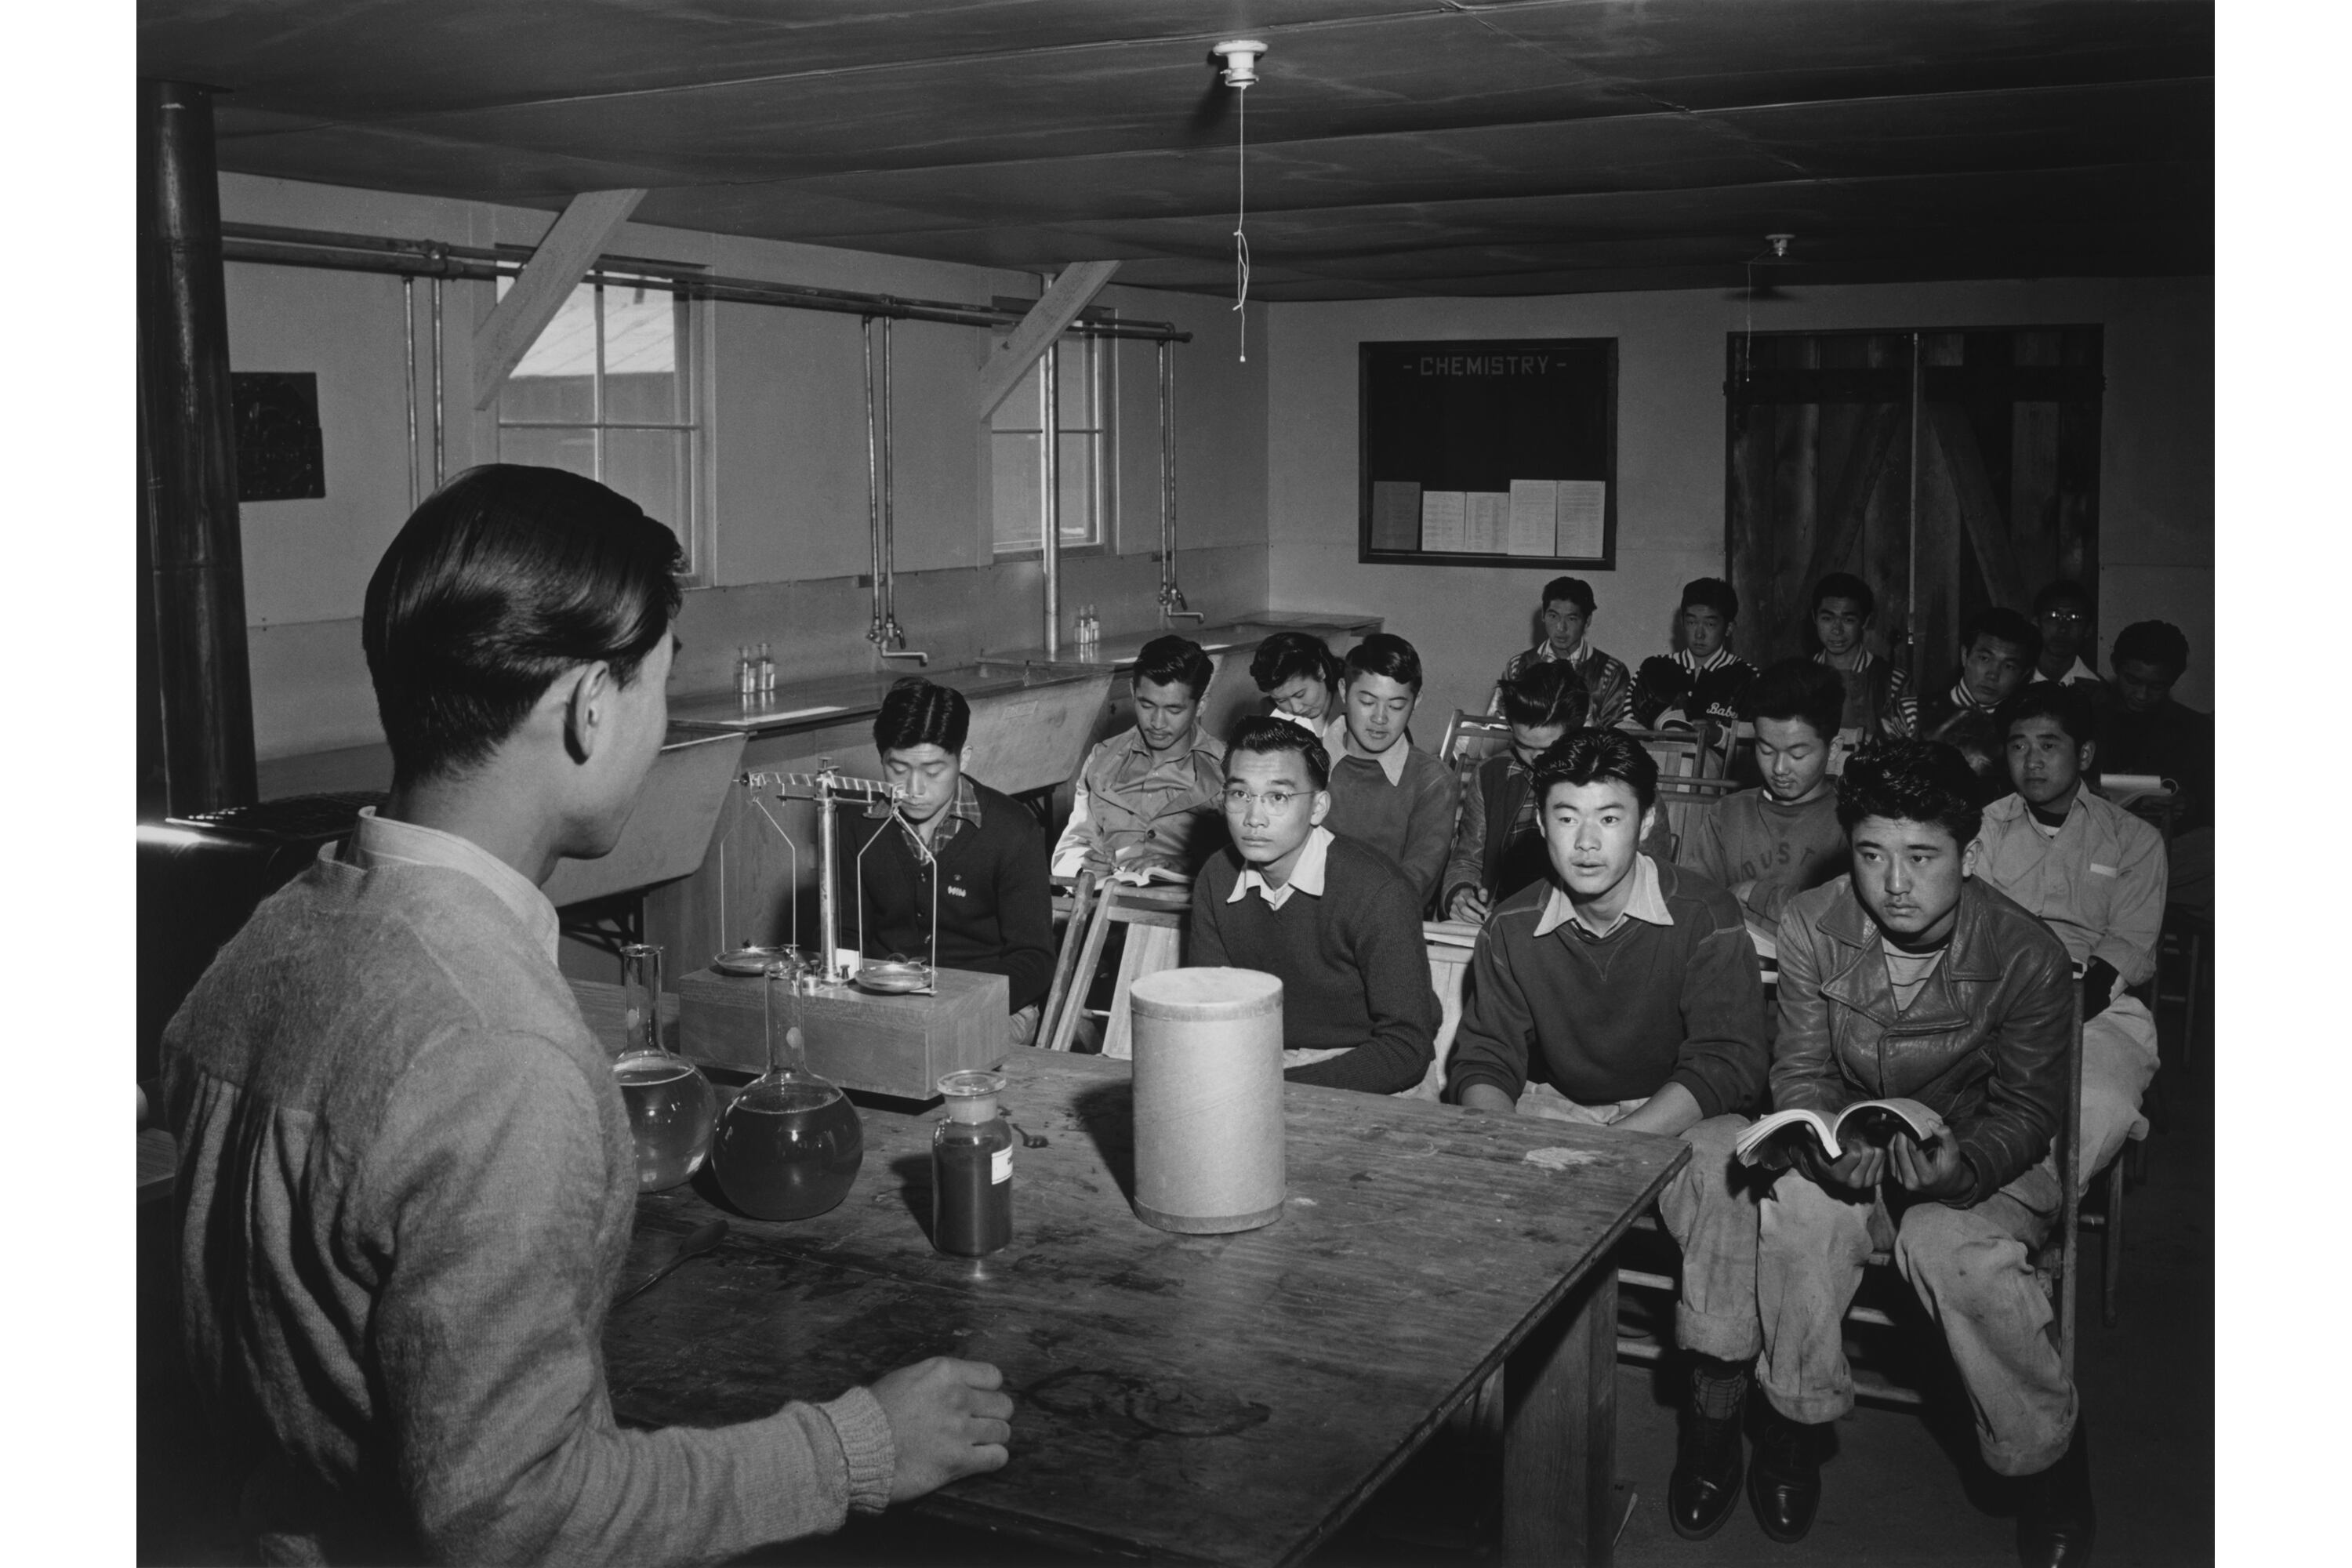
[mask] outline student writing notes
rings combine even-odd
[[[1054,963],[1046,846],[1034,818],[1018,802],[966,776],[971,708],[961,692],[914,675],[893,683],[874,724],[884,778],[905,792],[895,806],[881,803],[844,825],[842,886],[860,888],[864,955],[928,957],[936,932],[940,965],[1007,976],[1011,1043],[1031,1044]]]
[[[1570,666],[1553,661],[1530,664],[1502,682],[1503,712],[1511,735],[1510,749],[1480,763],[1464,797],[1440,904],[1448,919],[1474,923],[1484,921],[1495,903],[1545,876],[1548,861],[1532,784],[1534,763],[1539,755],[1570,730],[1582,725],[1590,696]]]
[[[1447,1098],[1473,1110],[1547,1117],[1682,1138],[1692,1156],[1660,1197],[1659,1213],[1685,1254],[1675,1336],[1693,1355],[1689,1424],[1668,1488],[1668,1515],[1678,1533],[1702,1540],[1719,1528],[1738,1495],[1738,1413],[1759,1341],[1755,1305],[1756,1209],[1751,1188],[1735,1168],[1732,1149],[1762,1092],[1767,1061],[1759,964],[1738,909],[1721,888],[1654,859],[1638,847],[1656,811],[1656,764],[1633,737],[1616,731],[1576,729],[1540,756],[1533,775],[1549,865],[1548,877],[1503,900],[1479,935],[1448,1078]]]
[[[1188,925],[1186,963],[1195,966],[1234,965],[1272,973],[1282,980],[1286,1077],[1298,1081],[1390,1094],[1415,1087],[1429,1068],[1441,1011],[1431,984],[1419,916],[1419,896],[1386,857],[1328,831],[1328,758],[1321,744],[1297,726],[1269,716],[1244,720],[1231,736],[1223,807],[1231,844],[1208,861],[1196,879]]]
[[[1401,637],[1381,632],[1364,639],[1344,659],[1339,717],[1329,723],[1321,740],[1330,761],[1329,787],[1332,803],[1327,826],[1334,834],[1359,841],[1398,864],[1413,889],[1418,909],[1433,900],[1454,832],[1458,787],[1453,770],[1412,744],[1409,724],[1423,687],[1423,666],[1413,647]]]
[[[629,1122],[604,1045],[591,1035],[555,963],[558,920],[540,888],[562,857],[596,858],[613,849],[663,739],[681,554],[672,533],[604,486],[562,470],[499,465],[461,473],[415,510],[367,586],[362,637],[394,764],[392,795],[344,842],[263,903],[194,988],[165,1033],[166,1104],[180,1152],[184,1345],[255,1560],[661,1564],[723,1560],[1004,1464],[1012,1405],[992,1366],[936,1358],[821,1404],[788,1402],[761,1418],[722,1427],[622,1430],[613,1417],[599,1347],[605,1308],[625,1261],[638,1195]]]
[[[1342,663],[1321,637],[1305,631],[1278,631],[1267,637],[1254,655],[1250,668],[1254,682],[1267,700],[1270,712],[1302,725],[1319,737],[1335,714]]]
[[[2035,1277],[2031,1256],[2061,1209],[2052,1142],[2064,1112],[2074,995],[2066,951],[2047,926],[1980,879],[1977,784],[1959,754],[1935,742],[1903,742],[1849,762],[1838,792],[1853,863],[1850,877],[1791,899],[1778,930],[1780,1019],[1770,1077],[1774,1106],[1833,1113],[1854,1100],[1898,1096],[1921,1101],[1948,1123],[1948,1134],[1850,1149],[1834,1162],[1800,1139],[1760,1207],[1755,1295],[1764,1330],[1758,1379],[1769,1406],[1750,1475],[1750,1495],[1766,1534],[1784,1542],[1802,1538],[1819,1509],[1828,1427],[1854,1404],[1842,1323],[1871,1251],[1887,1247],[1942,1332],[1975,1413],[1979,1452],[1994,1473],[2021,1479],[2016,1543],[2026,1565],[2085,1562],[2095,1526],[2077,1393],[2049,1332],[2052,1306]]]
[[[1136,722],[1132,730],[1094,746],[1078,774],[1071,816],[1055,849],[1053,871],[1063,876],[1162,868],[1189,875],[1199,858],[1213,847],[1222,826],[1223,743],[1202,731],[1197,717],[1214,669],[1208,656],[1195,642],[1167,635],[1144,645],[1131,674]]]

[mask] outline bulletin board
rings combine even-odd
[[[1617,339],[1590,338],[1363,342],[1360,344],[1360,563],[1613,569],[1617,514],[1615,471]]]

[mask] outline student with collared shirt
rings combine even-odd
[[[1423,683],[1422,664],[1412,644],[1393,634],[1380,633],[1365,638],[1344,659],[1339,716],[1328,724],[1321,739],[1328,756],[1331,805],[1327,825],[1333,833],[1356,839],[1398,864],[1423,908],[1433,899],[1452,842],[1459,785],[1452,769],[1412,744],[1409,725]]]
[[[1844,874],[1848,865],[1845,835],[1838,821],[1828,763],[1845,695],[1836,671],[1802,658],[1781,661],[1764,672],[1752,689],[1756,762],[1765,784],[1727,795],[1696,816],[1680,847],[1676,862],[1729,890],[1750,921],[1769,932],[1790,896]]]
[[[2015,610],[1997,606],[1979,611],[1963,626],[1960,641],[1961,663],[1950,689],[1926,698],[1920,705],[1919,738],[1942,742],[1959,752],[1979,782],[1980,802],[1988,802],[2006,791],[2005,737],[1999,725],[1999,709],[2026,685],[2041,655],[2041,632],[2034,623]]]
[[[1588,722],[1601,728],[1616,727],[1625,721],[1633,678],[1623,662],[1594,647],[1589,640],[1590,626],[1597,612],[1591,588],[1580,579],[1563,575],[1549,581],[1542,591],[1540,616],[1546,633],[1543,638],[1507,661],[1486,710],[1489,717],[1502,717],[1502,681],[1537,663],[1563,661],[1575,670],[1589,692]]]
[[[1094,746],[1078,774],[1072,812],[1054,851],[1053,872],[1061,876],[1164,868],[1189,875],[1213,847],[1222,826],[1223,743],[1202,731],[1197,718],[1213,673],[1213,663],[1196,642],[1172,635],[1153,639],[1140,649],[1131,676],[1136,722],[1132,730]]]
[[[558,918],[541,888],[563,857],[602,857],[618,842],[665,734],[681,556],[672,533],[605,486],[552,468],[492,464],[457,475],[416,509],[386,551],[368,584],[361,636],[393,759],[392,794],[351,835],[261,905],[192,991],[164,1033],[164,1107],[178,1148],[182,1343],[252,1561],[665,1564],[725,1560],[1003,1465],[1012,1405],[992,1366],[935,1358],[819,1405],[795,1400],[734,1426],[627,1431],[615,1423],[599,1344],[637,1211],[637,1162],[608,1046],[590,1033],[556,961]]]
[[[2157,828],[2095,794],[2086,780],[2096,756],[2094,700],[2079,687],[2046,682],[2029,687],[2007,709],[2007,769],[2015,791],[1985,809],[1977,876],[2046,922],[2084,970],[2083,1087],[2077,1164],[2084,1184],[2116,1157],[2132,1130],[2147,1131],[2138,1107],[2158,1066],[2157,1025],[2147,1007],[2126,990],[2152,977],[2167,896],[2167,859]]]
[[[1496,903],[1547,874],[1548,860],[1531,784],[1535,761],[1570,729],[1581,727],[1590,698],[1580,679],[1561,662],[1533,664],[1503,682],[1503,712],[1511,735],[1509,749],[1479,763],[1462,799],[1462,809],[1445,873],[1441,907],[1448,919],[1471,923],[1483,922]]]
[[[1016,801],[968,777],[970,707],[961,691],[910,675],[894,682],[873,725],[884,778],[905,791],[894,807],[881,803],[845,826],[841,850],[844,887],[859,887],[864,955],[929,957],[936,931],[938,963],[944,967],[1006,975],[1012,1044],[1032,1044],[1055,961],[1046,845],[1033,816]]]
[[[2095,688],[2102,684],[2094,666],[2083,657],[2086,651],[2095,656],[2095,602],[2088,589],[2076,581],[2061,579],[2045,585],[2033,598],[2033,618],[2042,637],[2033,679],[2070,685],[2087,684]]]
[[[1413,1089],[1429,1070],[1441,1012],[1432,984],[1419,915],[1420,896],[1385,857],[1324,826],[1331,807],[1328,753],[1311,735],[1275,716],[1242,720],[1230,737],[1223,807],[1230,843],[1208,860],[1196,879],[1188,922],[1186,961],[1189,966],[1236,965],[1272,973],[1282,981],[1286,1078],[1294,1081],[1389,1094]]]
[[[1721,887],[1642,853],[1639,843],[1656,814],[1657,765],[1633,735],[1590,728],[1572,731],[1538,758],[1534,773],[1549,874],[1500,902],[1475,943],[1463,1016],[1448,1066],[1446,1099],[1475,1111],[1538,1116],[1683,1139],[1692,1156],[1659,1197],[1660,1215],[1685,1254],[1675,1337],[1692,1357],[1685,1424],[1666,1499],[1671,1523],[1680,1535],[1703,1540],[1718,1529],[1738,1496],[1738,1415],[1761,1342],[1755,1303],[1756,1202],[1732,1149],[1764,1092],[1768,1062],[1759,965],[1738,908]]]
[[[1705,721],[1726,725],[1738,722],[1746,692],[1757,673],[1755,667],[1732,653],[1729,647],[1740,606],[1737,593],[1727,581],[1705,576],[1685,584],[1677,613],[1677,628],[1683,646],[1676,653],[1645,659],[1634,680],[1628,706],[1634,721],[1645,729],[1654,729],[1670,712],[1694,727]]]
[[[1875,595],[1864,580],[1849,573],[1826,574],[1813,588],[1810,616],[1820,648],[1813,660],[1839,673],[1846,700],[1840,725],[1859,749],[1911,736],[1918,726],[1918,705],[1910,689],[1909,673],[1895,660],[1874,654],[1864,641],[1874,616]]]
[[[1306,631],[1287,630],[1273,633],[1259,645],[1250,667],[1254,682],[1268,700],[1272,714],[1302,725],[1319,737],[1335,711],[1342,662],[1321,637]]]

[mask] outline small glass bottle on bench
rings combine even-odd
[[[1002,1249],[1012,1241],[1012,1129],[998,1109],[1006,1080],[1003,1074],[964,1070],[941,1077],[938,1086],[946,1099],[947,1117],[935,1126],[933,1143],[933,1245],[942,1254],[980,1258]]]

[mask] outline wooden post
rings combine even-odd
[[[156,688],[140,696],[160,707],[167,809],[175,816],[254,803],[257,795],[211,89],[192,84],[142,79],[138,82],[140,480],[152,591]]]

